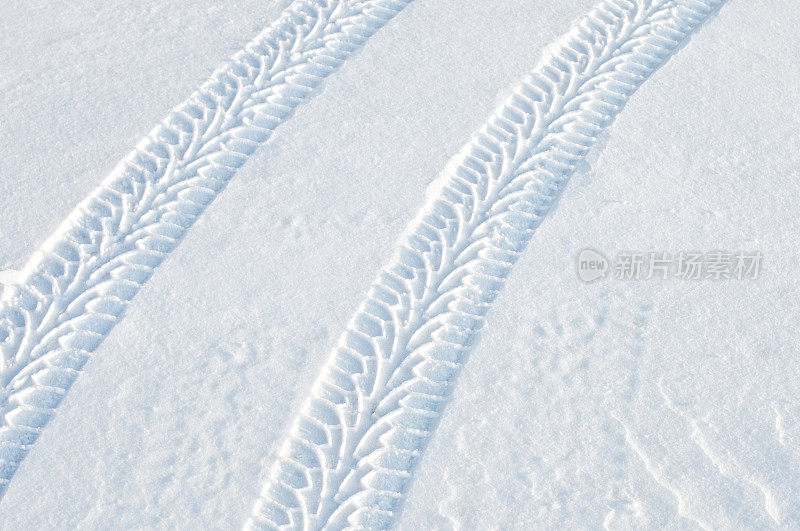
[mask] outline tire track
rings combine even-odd
[[[292,115],[294,109],[359,46],[412,0],[295,0],[278,19],[247,45],[147,135],[41,247],[11,284],[4,287],[0,308],[0,491],[1,496],[18,466],[93,351],[121,317],[130,300],[253,151],[270,137],[273,130]]]
[[[634,92],[706,20],[715,13],[725,0],[604,0],[547,51],[543,60],[445,169],[431,188],[428,201],[402,237],[390,264],[383,269],[336,346],[280,449],[247,527],[311,529],[354,527],[389,528],[400,510],[414,469],[435,427],[486,314],[514,264],[574,170]]]

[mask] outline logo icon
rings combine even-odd
[[[609,269],[609,263],[606,257],[598,251],[588,248],[581,251],[578,256],[577,263],[577,270],[579,278],[585,282],[591,282],[605,277]]]

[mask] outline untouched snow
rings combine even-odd
[[[800,527],[800,371],[797,360],[798,240],[800,68],[794,59],[800,16],[791,1],[730,1],[673,59],[646,82],[568,186],[552,215],[543,223],[501,293],[412,483],[399,524],[402,529],[705,527],[709,528]],[[426,187],[555,39],[596,2],[585,0],[502,2],[416,0],[374,36],[250,158],[142,290],[85,368],[0,499],[0,528],[237,528],[245,521],[266,477],[265,469],[341,331],[423,200]],[[37,247],[144,134],[227,58],[277,15],[288,2],[114,2],[84,3],[11,2],[0,7],[0,269],[19,269]],[[585,246],[604,251],[760,250],[765,258],[760,278],[752,281],[605,281],[585,285],[575,274],[575,257]]]

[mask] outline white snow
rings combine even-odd
[[[669,63],[647,80],[575,176],[507,280],[417,471],[398,523],[402,529],[703,527],[707,528],[800,527],[800,366],[798,362],[798,199],[800,195],[800,66],[795,62],[800,15],[791,1],[730,0]],[[424,200],[427,187],[518,81],[535,66],[546,46],[596,3],[591,0],[479,1],[416,0],[374,36],[250,158],[150,279],[90,360],[14,476],[0,504],[0,528],[237,528],[247,519],[275,452],[343,328]],[[5,2],[0,12],[0,269],[16,270],[141,137],[289,3],[248,1],[179,3],[111,1],[69,2]],[[616,251],[759,250],[765,255],[761,276],[753,281],[603,281],[586,285],[575,275],[575,256],[588,246],[613,255]],[[2,272],[0,286],[16,276]]]

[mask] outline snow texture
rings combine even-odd
[[[513,2],[393,0],[162,3],[12,1],[0,7],[0,151],[0,350],[3,354],[0,441],[0,529],[141,527],[190,529],[239,527],[452,529],[513,528],[794,528],[800,526],[800,371],[797,360],[797,240],[799,67],[793,59],[800,17],[789,0],[584,0]],[[604,251],[758,250],[765,258],[757,280],[579,280],[574,260],[585,247]]]

